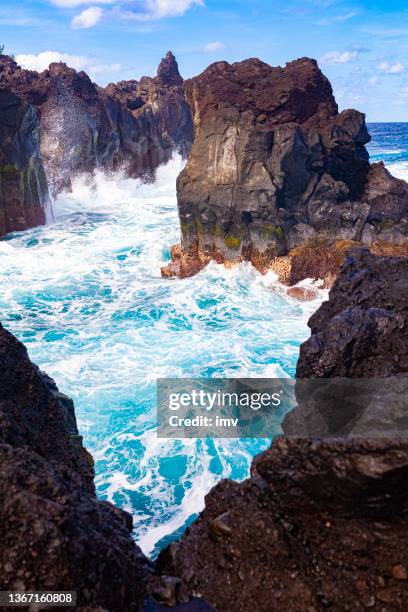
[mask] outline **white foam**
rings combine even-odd
[[[50,225],[25,232],[0,243],[0,280],[3,290],[0,300],[3,321],[25,342],[34,361],[55,378],[61,390],[74,398],[80,430],[96,461],[98,493],[133,512],[137,538],[149,554],[158,540],[179,528],[203,506],[204,495],[221,477],[245,478],[253,454],[266,446],[268,441],[216,440],[210,444],[200,440],[158,441],[155,432],[155,382],[157,377],[236,376],[285,377],[292,373],[300,342],[310,335],[306,323],[319,302],[298,302],[288,297],[273,272],[263,276],[247,263],[229,269],[213,263],[193,278],[184,280],[163,280],[159,273],[171,245],[179,241],[179,226],[176,203],[176,178],[185,163],[178,155],[168,165],[158,169],[156,184],[146,184],[117,175],[96,174],[92,180],[80,176],[73,180],[73,192],[60,195],[54,203],[55,221]],[[162,464],[175,456],[186,468],[175,478],[169,478]]]
[[[408,181],[408,162],[397,162],[393,163],[387,163],[387,167],[393,176]]]

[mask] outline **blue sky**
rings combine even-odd
[[[3,0],[0,9],[0,40],[22,65],[41,70],[51,61],[62,59],[78,69],[85,69],[95,81],[103,85],[109,82],[154,74],[161,57],[170,49],[176,54],[182,75],[188,77],[199,73],[210,63],[222,59],[232,62],[251,57],[258,57],[275,66],[302,56],[315,57],[332,83],[340,108],[356,107],[366,113],[368,121],[408,121],[408,10],[406,1],[398,0],[181,0]]]

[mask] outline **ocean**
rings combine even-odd
[[[328,294],[320,289],[318,299],[304,304],[289,298],[272,273],[262,276],[246,263],[229,270],[213,263],[192,279],[161,279],[160,267],[170,260],[170,247],[179,241],[175,181],[184,163],[177,155],[169,164],[159,169],[155,184],[144,184],[119,175],[109,176],[97,172],[93,181],[75,178],[72,193],[61,194],[53,204],[54,217],[47,226],[11,235],[0,241],[0,321],[27,345],[31,359],[56,380],[61,391],[74,398],[79,430],[95,460],[97,494],[131,512],[134,518],[134,535],[145,553],[153,555],[181,533],[203,507],[205,494],[222,478],[245,479],[253,456],[271,443],[265,440],[157,440],[155,425],[156,381],[157,377],[294,377],[300,344],[310,336],[306,321]],[[369,124],[373,139],[368,148],[373,161],[383,160],[394,175],[408,179],[408,124]]]

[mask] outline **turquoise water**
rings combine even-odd
[[[144,185],[117,175],[109,177],[97,173],[93,182],[75,180],[73,194],[62,194],[54,204],[55,219],[47,226],[11,236],[0,242],[1,322],[25,342],[33,360],[54,377],[62,391],[74,398],[80,431],[96,462],[96,482],[98,494],[130,511],[134,517],[136,538],[146,553],[154,554],[189,523],[202,508],[205,493],[223,477],[246,478],[253,455],[268,445],[268,440],[162,441],[155,437],[155,384],[157,377],[294,376],[300,343],[308,337],[307,321],[326,294],[322,291],[314,302],[300,303],[289,298],[271,273],[263,277],[247,264],[228,271],[215,263],[191,280],[163,280],[159,269],[169,258],[169,249],[179,238],[174,181],[183,164],[178,157],[159,171],[156,185]],[[397,169],[401,173],[408,157],[394,132],[388,134],[384,145],[381,126],[373,128],[377,138],[371,148],[375,155],[384,155],[384,148],[401,151]]]

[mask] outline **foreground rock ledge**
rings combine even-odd
[[[39,591],[73,590],[77,592],[77,610],[96,610],[121,611],[145,609],[154,612],[162,609],[159,603],[170,604],[181,610],[212,610],[204,601],[193,600],[179,579],[159,576],[151,562],[144,556],[131,537],[132,516],[109,503],[97,500],[93,482],[94,473],[92,458],[83,447],[77,430],[73,402],[59,392],[53,381],[32,364],[23,345],[0,326],[0,590]]]
[[[283,610],[290,612],[350,611],[367,610],[402,612],[408,608],[408,441],[391,439],[340,439],[316,440],[302,439],[305,418],[313,426],[316,415],[304,414],[301,405],[285,418],[284,430],[293,437],[275,439],[271,449],[254,458],[250,478],[241,484],[226,480],[217,485],[206,497],[204,510],[179,542],[171,545],[159,557],[159,570],[177,575],[194,591],[202,594],[221,612],[236,612]],[[302,346],[297,377],[373,377],[408,376],[408,258],[377,258],[365,250],[355,252],[346,262],[330,293],[330,298],[311,319],[312,337]],[[385,421],[390,407],[382,406]]]
[[[163,270],[163,276],[191,276],[212,260],[228,265],[249,260],[260,271],[275,270],[283,282],[291,284],[307,277],[324,278],[331,283],[343,260],[347,244],[362,243],[373,247],[373,252],[398,255],[408,254],[408,184],[390,175],[382,163],[370,165],[365,145],[370,141],[363,114],[355,110],[339,112],[330,84],[314,60],[303,58],[288,64],[283,68],[270,66],[255,58],[231,65],[226,62],[215,63],[198,76],[185,82],[186,97],[192,110],[195,138],[186,167],[179,176],[177,185],[179,214],[182,238],[181,246],[173,250],[172,262]]]

